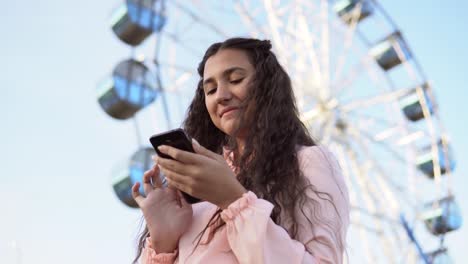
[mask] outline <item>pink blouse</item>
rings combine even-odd
[[[348,192],[339,165],[332,153],[322,146],[301,147],[298,152],[298,159],[302,172],[318,191],[328,193],[331,197],[336,208],[321,195],[322,200],[311,190],[306,194],[320,205],[315,204],[313,208],[320,208],[323,222],[329,223],[335,232],[331,232],[323,225],[315,224],[313,229],[308,221],[301,212],[297,213],[299,225],[297,240],[292,239],[284,228],[274,223],[270,217],[273,206],[270,202],[259,198],[252,192],[248,192],[221,212],[221,217],[227,224],[220,228],[208,244],[202,243],[208,239],[209,228],[205,233],[200,243],[194,252],[192,252],[198,240],[197,237],[206,226],[210,218],[217,211],[217,206],[208,202],[202,202],[192,205],[193,211],[193,221],[187,232],[183,234],[179,241],[178,249],[173,253],[164,253],[158,254],[151,246],[149,237],[142,252],[141,260],[143,264],[170,263],[291,263],[342,263],[343,253],[349,221],[349,201]],[[312,205],[306,203],[302,209],[306,214],[313,215]],[[338,233],[341,237],[335,237],[333,233]]]

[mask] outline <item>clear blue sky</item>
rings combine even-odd
[[[109,73],[114,64],[129,54],[129,50],[114,37],[108,26],[109,13],[120,1],[76,1],[5,1],[0,10],[0,53],[1,113],[5,114],[0,135],[0,156],[2,172],[0,178],[0,263],[11,263],[14,253],[9,244],[16,240],[24,263],[128,263],[134,254],[135,234],[141,216],[137,211],[128,209],[116,200],[110,185],[112,168],[136,149],[132,123],[110,120],[96,102],[95,84]],[[467,128],[466,89],[468,78],[465,68],[468,60],[468,19],[466,15],[467,2],[415,1],[386,1],[384,6],[402,30],[427,74],[433,82],[445,126],[451,136],[458,165],[454,175],[454,189],[466,219],[468,215],[467,169],[468,141],[464,136]],[[452,255],[459,264],[464,261],[468,234],[466,224],[461,230],[446,237]]]

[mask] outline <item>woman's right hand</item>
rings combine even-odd
[[[166,188],[162,186],[161,180],[159,176],[159,168],[156,164],[153,168],[145,172],[143,178],[143,187],[146,197],[144,197],[139,193],[140,183],[136,182],[132,188],[132,195],[138,205],[142,211],[148,228],[153,249],[158,253],[171,253],[177,248],[179,239],[188,228],[192,220],[192,209],[191,204],[187,203],[179,191],[170,187]]]

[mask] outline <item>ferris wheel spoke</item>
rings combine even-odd
[[[379,131],[373,133],[373,135],[368,132],[367,128],[359,125],[361,123],[357,122],[358,126],[357,126],[368,138],[372,138],[375,143],[380,142],[380,144],[385,144],[382,142],[387,141],[389,138],[394,137],[394,141],[390,142],[390,144],[395,145],[399,147],[407,145],[425,136],[429,136],[426,131],[419,130],[416,128],[411,129],[400,123],[392,123],[388,120],[362,113],[353,112],[354,116],[364,121],[369,123],[373,126],[377,125],[381,125],[383,128],[378,127]]]
[[[330,43],[329,34],[329,21],[328,17],[329,11],[328,4],[329,6],[329,0],[321,0],[320,11],[320,17],[322,21],[321,26],[321,37],[320,35],[321,43],[320,54],[322,58],[321,65],[323,78],[322,79],[323,81],[321,86],[318,86],[321,88],[319,96],[321,101],[327,101],[330,96],[330,92],[329,88],[330,84],[330,64],[329,47]]]
[[[370,214],[375,214],[376,208],[373,200],[376,198],[370,198],[369,192],[364,191],[362,181],[358,178],[360,173],[356,173],[353,163],[349,158],[349,155],[345,154],[346,151],[343,145],[334,144],[341,164],[344,168],[343,173],[344,175],[350,190],[349,192],[352,203],[357,203],[357,198],[359,195],[360,199],[359,205],[365,204],[368,209],[365,210],[368,212],[373,212]],[[364,214],[360,211],[355,211],[354,215],[359,225],[353,221],[352,220],[353,226],[358,227],[361,239],[363,241],[364,251],[368,253],[367,257],[369,261],[372,260],[378,259],[375,254],[377,251],[373,250],[368,238],[369,234],[373,234],[376,237],[380,237],[381,240],[385,233],[377,218],[371,216],[372,218],[372,228],[366,228],[370,223],[364,219],[364,215],[370,216],[368,214]]]
[[[380,94],[374,95],[370,97],[352,101],[348,103],[344,103],[338,108],[344,112],[348,112],[357,109],[362,109],[368,107],[374,106],[379,104],[390,103],[394,102],[400,99],[404,96],[409,94],[415,90],[411,88],[404,88],[392,91],[388,91]]]
[[[277,11],[278,11],[271,0],[263,0],[264,7],[266,12],[267,20],[271,34],[272,40],[274,44],[278,51],[278,56],[281,61],[285,62],[287,61],[283,54],[288,54],[287,50],[283,41],[284,38],[281,35],[279,31],[281,29],[285,26],[283,24],[280,20]]]
[[[171,62],[161,61],[157,59],[154,59],[154,62],[159,66],[163,68],[167,68],[180,71],[184,73],[198,74],[194,68],[190,68],[187,66],[175,64]]]
[[[362,229],[367,232],[372,233],[377,236],[381,236],[383,233],[384,232],[380,229],[376,228],[373,226],[363,224],[361,221],[351,221],[351,223],[352,225],[361,229]]]
[[[353,211],[357,212],[356,216],[357,220],[360,224],[364,223],[362,216],[363,215],[369,216],[373,218],[377,221],[379,220],[385,222],[388,226],[387,230],[393,234],[393,239],[390,239],[390,243],[396,248],[402,249],[399,231],[402,232],[398,229],[399,225],[399,221],[393,217],[389,216],[387,211],[383,212],[372,212],[368,209],[361,206],[365,203],[357,202],[356,194],[361,195],[362,189],[357,192],[356,191],[353,183],[357,177],[351,177],[350,173],[352,170],[349,164],[349,156],[345,154],[345,147],[335,141],[330,144],[330,148],[335,152],[342,168],[342,171],[350,191],[350,195],[352,207]],[[360,238],[364,237],[367,241],[366,232],[363,231],[368,231],[372,232],[373,230],[366,229],[362,227],[358,227],[360,230]],[[385,229],[381,227],[380,229],[382,232],[374,234],[378,236],[385,235],[383,231]],[[364,252],[368,252],[368,245],[364,244]],[[386,199],[381,198],[381,200],[389,200],[388,195],[385,195]],[[385,205],[381,205],[377,208],[385,208]],[[370,259],[373,257],[368,254],[367,258]],[[375,249],[372,246],[371,251]],[[353,226],[356,227],[354,223],[353,221]],[[360,206],[356,206],[358,203]]]
[[[324,81],[322,67],[323,69],[322,63],[317,54],[320,52],[319,37],[311,31],[311,18],[314,15],[305,12],[311,9],[311,3],[308,1],[299,1],[282,8],[289,11],[288,23],[280,33],[286,43],[294,43],[294,48],[285,50],[286,67],[290,69],[296,69],[296,72],[292,72],[292,79],[297,79],[304,80],[299,90],[304,90],[303,94],[308,94],[316,98],[318,97],[319,89]],[[278,31],[278,27],[271,30]],[[305,56],[298,56],[298,54],[305,54]]]
[[[369,79],[375,87],[384,90],[382,84],[389,83],[391,87],[395,87],[392,79],[387,76],[383,75],[382,71],[377,71],[375,66],[377,65],[375,59],[366,51],[358,60],[358,62],[351,66],[346,76],[338,78],[334,78],[331,88],[334,93],[335,98],[339,98],[343,96],[349,89],[352,85],[361,75],[364,69]],[[365,39],[360,32],[356,30],[355,34],[358,34],[360,39],[363,40]],[[356,54],[360,54],[356,47],[353,47],[353,49]]]
[[[368,175],[366,166],[361,165],[358,161],[356,156],[354,152],[353,153],[349,147],[348,149],[348,156],[350,157],[351,169],[354,173],[354,174],[359,186],[360,186],[361,194],[364,198],[364,200],[370,213],[374,214],[378,213],[382,214],[384,212],[380,211],[386,206],[382,203],[381,205],[382,199],[377,199],[378,193],[375,186],[370,179],[370,177],[364,177],[364,175]],[[375,226],[379,228],[383,232],[379,235],[384,244],[385,244],[383,248],[384,253],[390,260],[393,254],[395,253],[390,250],[392,248],[393,241],[390,241],[390,236],[386,236],[382,222],[374,218],[373,221]]]
[[[346,29],[345,34],[344,47],[342,52],[341,55],[337,56],[339,59],[337,62],[337,64],[333,74],[334,78],[339,79],[342,73],[342,71],[347,59],[347,55],[349,52],[353,43],[355,35],[358,22],[358,19],[361,15],[362,7],[362,3],[359,3],[355,10],[352,13],[351,21],[349,25]],[[340,20],[340,24],[342,23]]]
[[[334,124],[330,121],[327,122],[325,122],[325,126],[320,126],[323,128],[321,133],[318,135],[324,145],[328,145],[330,143],[332,136],[331,137],[332,131],[335,127]]]
[[[161,42],[167,42],[160,40],[165,39],[171,43],[170,47],[172,51],[177,47],[181,47],[182,48],[190,53],[195,57],[200,57],[201,55],[200,51],[196,49],[191,45],[186,44],[182,36],[185,36],[181,33],[183,32],[180,28],[183,20],[176,20],[171,28],[164,27],[158,34],[157,41],[157,48]],[[163,56],[158,51],[155,57],[155,62],[158,63],[160,59],[158,58]],[[181,12],[173,15],[182,16],[183,12],[179,9],[176,9],[172,12]],[[193,25],[195,23],[188,23],[189,25]],[[172,52],[170,56],[174,55]]]
[[[323,82],[323,73],[318,54],[317,42],[314,38],[309,26],[307,19],[300,8],[296,7],[295,11],[295,21],[296,25],[293,29],[289,27],[286,29],[285,33],[288,37],[291,43],[294,43],[294,47],[288,51],[289,55],[285,56],[286,61],[285,66],[296,71],[291,73],[293,79],[303,80],[302,81],[299,87],[303,94],[308,94],[314,98],[318,98],[321,85]],[[304,56],[298,56],[298,55],[305,52]]]
[[[204,26],[208,29],[209,29],[220,37],[225,38],[229,37],[228,36],[225,32],[216,26],[214,24],[207,21],[196,13],[189,9],[189,8],[185,7],[185,5],[178,2],[180,1],[177,0],[172,0],[167,3],[171,4],[178,9],[183,12],[192,19],[199,24]]]
[[[308,77],[302,79],[308,80],[312,85],[312,90],[307,88],[307,84],[301,88],[309,92],[312,96],[317,97],[317,88],[323,83],[322,76],[322,68],[319,61],[318,57],[318,53],[315,46],[316,42],[311,33],[309,27],[305,18],[302,14],[297,19],[298,25],[294,34],[296,38],[296,50],[307,50],[306,55],[304,59],[300,58],[302,62],[302,67],[305,75],[308,75]],[[308,64],[306,58],[307,58],[310,65],[311,74],[307,73],[304,66]]]
[[[395,159],[399,161],[403,164],[406,162],[405,158],[401,156],[398,152],[393,149],[387,144],[384,143],[380,141],[376,141],[374,136],[369,134],[366,130],[361,128],[357,126],[348,127],[348,128],[352,134],[353,134],[355,139],[357,138],[361,141],[363,137],[364,138],[376,145],[377,145],[385,150],[389,153],[392,154]],[[360,138],[359,135],[363,135]]]
[[[372,144],[380,147],[388,153],[392,155],[398,161],[405,165],[406,161],[406,158],[402,156],[394,149],[389,146],[394,144],[387,144],[381,140],[379,140],[380,133],[375,135],[371,135],[367,130],[358,126],[350,126],[348,128],[355,138],[359,138],[359,140],[365,139]],[[404,145],[408,144],[408,142],[421,135],[422,131],[416,131],[415,133],[411,133],[403,136],[397,140],[395,145],[400,147]],[[402,130],[398,127],[393,127],[389,129],[391,130],[395,129]],[[359,137],[360,134],[363,137]]]
[[[398,205],[396,201],[399,200],[393,195],[391,194],[395,192],[391,192],[388,186],[392,186],[393,189],[397,192],[402,194],[407,195],[407,193],[405,193],[405,188],[404,188],[390,179],[385,173],[382,172],[385,171],[381,169],[370,155],[369,153],[364,151],[361,152],[366,154],[364,157],[369,165],[369,169],[377,169],[378,171],[377,175],[381,176],[386,179],[388,179],[389,180],[383,182],[384,184],[379,183],[380,189],[384,190],[384,194],[387,198],[388,200],[393,202],[392,204],[392,208],[398,208]],[[346,147],[354,156],[358,156],[357,152],[354,150],[348,145]]]
[[[381,131],[386,131],[390,130],[391,131],[386,133],[395,133],[401,131],[401,125],[390,120],[384,119],[381,117],[377,116],[373,116],[369,114],[364,113],[362,112],[355,111],[347,113],[350,114],[354,117],[351,122],[355,123],[359,123],[360,120],[364,123],[368,124],[368,126],[372,126],[375,127],[375,125],[379,125],[383,127],[385,128],[374,136],[375,137],[377,141],[377,135],[378,135],[383,132]],[[360,128],[364,128],[361,125]]]
[[[419,130],[418,129],[411,131],[404,127],[400,124],[395,123],[391,123],[391,121],[367,114],[360,112],[354,111],[348,113],[351,114],[357,119],[357,123],[353,121],[353,123],[359,124],[354,127],[363,132],[364,135],[376,143],[384,145],[383,141],[387,140],[389,138],[394,136],[398,136],[393,143],[400,147],[407,145],[423,137],[428,137],[431,135],[427,131]],[[373,135],[369,133],[367,129],[370,127],[376,127],[376,125],[381,125],[383,128],[373,134]],[[315,112],[308,113],[311,119],[319,114]],[[363,121],[368,126],[366,127],[362,126],[359,121]]]
[[[174,44],[178,45],[188,51],[193,55],[196,57],[201,57],[204,55],[200,53],[200,51],[191,46],[192,45],[187,44],[178,37],[177,34],[164,30],[162,30],[161,33],[160,33],[162,37],[166,37],[169,40]]]
[[[382,232],[379,235],[380,239],[387,240],[386,247],[387,255],[393,254],[389,252],[391,248],[395,248],[398,252],[404,249],[405,247],[402,242],[401,237],[403,236],[402,231],[400,227],[400,222],[395,219],[391,218],[391,217],[373,214],[364,211],[364,208],[359,208],[360,213],[370,215],[368,216],[374,217],[376,222],[381,224],[380,228]]]
[[[368,180],[374,179],[376,183],[371,185],[370,181],[367,181],[372,188],[367,188],[367,192],[379,197],[383,196],[386,198],[376,199],[378,201],[388,201],[384,204],[379,204],[378,208],[388,208],[389,205],[395,215],[398,210],[398,203],[397,199],[387,186],[388,184],[383,182],[380,178],[370,177],[368,173],[366,173]],[[389,226],[386,228],[382,227],[382,230],[388,230],[389,234],[385,235],[392,238],[387,242],[387,249],[390,244],[395,248],[403,249],[403,245],[400,237],[402,237],[402,232],[399,220],[396,220],[395,217],[388,216],[387,211],[383,212],[374,213],[375,216],[387,216],[387,221],[382,224]],[[350,146],[341,146],[334,142],[333,147],[337,146],[338,150],[337,152],[341,157],[340,162],[345,166],[349,167],[346,163],[350,163],[348,158],[358,155],[354,151]],[[362,212],[367,215],[372,215],[367,209],[356,207],[354,207]],[[345,152],[344,148],[347,148],[352,153],[349,155],[342,154]],[[360,175],[359,173],[355,173],[356,175]],[[392,234],[393,236],[389,235]]]
[[[363,116],[357,116],[359,117],[348,122],[347,127],[348,130],[356,135],[361,132],[365,132],[364,136],[371,138],[375,141],[381,143],[384,147],[384,141],[393,136],[401,134],[402,129],[398,124],[389,123],[390,121],[379,118],[381,117]],[[354,123],[351,127],[350,123]]]
[[[230,5],[225,5],[225,1],[221,1],[197,0],[191,0],[194,6],[201,10],[201,13],[208,13],[212,10],[216,10],[221,16],[230,15],[232,15],[232,9],[226,8]]]
[[[243,22],[249,29],[251,36],[257,38],[261,35],[268,37],[269,35],[265,29],[254,18],[255,17],[249,10],[244,0],[235,0],[235,8],[237,12],[241,17],[243,21]]]
[[[181,87],[183,87],[190,79],[192,75],[193,74],[185,72],[177,77],[173,82],[171,85],[167,86],[166,90],[171,91],[179,91]]]
[[[393,201],[398,201],[393,194],[398,192],[402,198],[406,203],[409,207],[416,208],[417,204],[413,201],[408,199],[412,195],[410,189],[395,182],[385,171],[378,162],[376,162],[374,158],[368,149],[363,142],[363,139],[369,139],[366,137],[353,136],[354,141],[359,145],[362,150],[360,153],[363,153],[370,166],[376,171],[376,180],[378,180],[380,186],[386,195],[387,193],[390,198],[391,196]],[[394,205],[394,208],[399,208],[401,204],[396,204],[398,205]],[[394,154],[394,157],[401,158],[399,154]],[[388,191],[390,186],[394,191]],[[411,167],[415,165],[410,164]]]
[[[390,224],[394,224],[398,225],[400,224],[400,220],[394,217],[388,215],[383,212],[372,212],[365,208],[361,206],[356,205],[352,205],[351,208],[351,209],[359,212],[368,216],[384,221]]]
[[[377,201],[390,201],[390,206],[393,213],[393,217],[388,215],[385,210],[385,213],[381,211],[372,213],[373,212],[365,212],[363,208],[359,208],[361,211],[381,220],[383,225],[387,225],[387,228],[382,227],[382,229],[387,230],[394,236],[387,234],[390,239],[389,243],[393,244],[394,247],[398,247],[402,250],[401,239],[400,241],[401,234],[400,223],[399,219],[394,218],[398,209],[395,203],[397,203],[396,197],[392,194],[388,187],[379,179],[375,179],[376,182],[369,186],[374,186],[369,190],[377,197],[381,197],[382,195],[386,198],[381,198]],[[386,208],[388,202],[383,203],[385,204],[379,203],[379,208]],[[366,178],[370,178],[368,173]]]
[[[356,228],[359,233],[360,241],[362,243],[358,244],[363,248],[359,251],[364,253],[368,263],[374,263],[377,258],[373,250],[369,241],[368,234],[371,233],[377,234],[380,232],[376,228],[365,225],[363,219],[362,214],[357,213],[351,221],[352,228]],[[339,145],[335,143],[330,146],[335,148],[337,157],[343,170],[342,171],[343,175],[349,190],[349,195],[351,203],[353,204],[362,203],[358,199],[357,195],[361,193],[355,190],[355,182],[354,177],[351,176],[348,161],[348,159],[344,153],[344,151]]]
[[[268,0],[263,0],[264,7],[267,14],[268,30],[271,38],[277,50],[278,57],[285,67],[291,69],[297,69],[297,73],[291,72],[292,79],[309,79],[307,84],[303,84],[299,90],[304,90],[300,92],[296,91],[299,94],[309,94],[316,98],[318,93],[319,85],[322,81],[322,74],[319,60],[317,55],[318,53],[315,46],[314,34],[310,31],[308,23],[309,19],[305,17],[302,6],[305,5],[301,2],[295,5],[273,6],[272,1]],[[292,12],[296,15],[289,17],[288,24],[278,22],[283,13],[287,11]],[[294,49],[285,49],[285,43],[294,43]],[[311,65],[307,70],[313,73],[305,72],[305,65]],[[296,56],[305,51],[307,56]],[[294,27],[288,26],[292,24],[296,25]],[[309,59],[308,63],[306,58]]]
[[[412,248],[409,244],[406,248],[404,248],[400,257],[400,261],[398,263],[404,264],[407,263],[414,263],[415,261]]]
[[[372,63],[372,58],[371,58],[367,55],[366,55],[360,59],[359,62],[350,68],[347,75],[338,79],[334,79],[336,80],[331,83],[331,89],[335,95],[332,95],[336,98],[340,98],[345,92],[351,88],[353,83],[358,79],[364,71],[365,68],[369,67],[368,65]]]

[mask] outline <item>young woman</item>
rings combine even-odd
[[[138,194],[139,182],[133,186],[133,195],[144,215],[146,227],[139,240],[138,253],[134,263],[139,259],[144,263],[342,263],[349,220],[349,202],[347,189],[339,166],[332,153],[322,146],[318,147],[299,118],[290,79],[271,50],[271,42],[253,39],[233,38],[209,47],[197,70],[201,78],[184,124],[184,129],[194,139],[193,144],[196,153],[189,153],[165,145],[159,149],[175,159],[155,158],[156,166],[145,173],[143,182],[146,198]],[[204,201],[192,205],[187,203],[180,194],[180,190]],[[169,185],[168,189],[163,187],[158,176],[160,172],[164,173]]]

